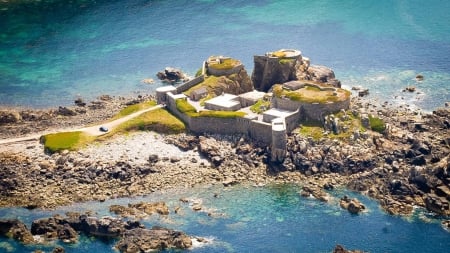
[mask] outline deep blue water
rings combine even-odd
[[[253,55],[284,48],[296,48],[312,59],[312,63],[331,66],[346,87],[360,85],[370,88],[372,96],[384,101],[393,101],[413,104],[430,111],[450,100],[450,21],[450,1],[434,0],[424,2],[419,0],[385,1],[334,0],[314,1],[286,0],[282,1],[229,1],[187,0],[183,1],[125,0],[110,1],[102,0],[43,0],[25,4],[0,3],[0,105],[12,105],[42,107],[69,104],[78,96],[90,99],[102,94],[123,95],[150,93],[162,83],[150,85],[140,82],[145,78],[155,78],[156,72],[167,66],[176,66],[193,75],[200,66],[202,61],[210,55],[228,55],[242,60],[250,72],[253,67]],[[421,94],[405,94],[400,91],[408,85],[416,85]],[[426,76],[423,82],[417,84],[414,78],[418,73]]]
[[[54,211],[31,211],[23,209],[0,209],[0,218],[9,217],[18,218],[30,225],[33,218],[47,217],[53,213],[63,213],[67,211],[82,211],[90,210],[97,211],[99,215],[112,215],[107,212],[109,205],[135,203],[139,201],[166,201],[171,212],[168,217],[153,216],[143,221],[146,226],[159,225],[184,231],[191,235],[204,237],[210,240],[208,244],[192,250],[192,252],[331,252],[336,244],[342,244],[349,248],[366,250],[372,252],[447,252],[450,247],[450,234],[441,227],[438,220],[432,220],[420,211],[410,218],[401,218],[388,215],[380,210],[376,202],[354,193],[337,190],[331,193],[335,198],[329,203],[323,203],[314,199],[304,198],[299,195],[300,186],[292,185],[274,185],[257,188],[237,186],[231,188],[213,187],[169,192],[131,199],[117,199],[101,203],[93,202],[64,207]],[[63,245],[67,252],[111,252],[115,241],[106,242],[83,237],[78,245]],[[353,216],[339,207],[338,199],[345,194],[358,197],[368,208],[368,212]],[[0,239],[0,252],[8,247],[15,252],[29,252],[37,248],[49,251],[56,245],[33,247],[25,247],[10,240]],[[200,200],[206,212],[195,212],[186,204],[179,202],[180,196]],[[176,214],[172,211],[178,206],[182,208],[180,214]],[[211,212],[216,215],[208,216],[207,212]],[[213,197],[214,193],[219,194],[218,198]]]

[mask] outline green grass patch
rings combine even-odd
[[[308,122],[303,122],[301,126],[298,130],[298,133],[303,136],[307,137],[311,137],[316,141],[324,137],[324,133],[323,135],[324,130],[320,122],[310,121],[306,121]]]
[[[157,105],[156,101],[151,100],[153,101],[148,101],[132,105],[128,106],[123,109],[116,115],[112,118],[115,119],[120,118],[131,114],[140,110],[146,109]]]
[[[220,63],[210,64],[209,63],[208,68],[211,68],[219,70],[225,70],[232,69],[232,68],[237,66],[241,64],[242,63],[238,60],[230,58],[226,58],[228,59],[222,59]]]
[[[184,94],[189,97],[192,91],[196,90],[200,88],[205,87],[208,91],[208,93],[212,95],[213,91],[217,85],[219,77],[213,76],[207,76],[204,81],[192,87],[183,93]]]
[[[199,68],[201,69],[198,69],[195,75],[195,77],[198,77],[202,75],[203,68]]]
[[[176,102],[177,109],[182,113],[196,113],[196,111],[195,107],[190,104],[186,99],[177,99]]]
[[[269,109],[270,109],[271,103],[272,102],[263,99],[259,99],[255,104],[250,107],[250,110],[255,113],[260,114]]]
[[[283,65],[292,63],[296,60],[295,59],[287,58],[283,58],[279,60],[279,63]]]
[[[282,85],[278,84],[273,86],[273,94],[277,97],[285,97],[293,101],[308,103],[318,103],[323,104],[329,102],[335,102],[350,98],[351,92],[343,89],[337,89],[337,95],[334,94],[334,91],[328,90],[322,90],[316,86],[307,85],[303,88],[294,91],[290,91],[283,89]]]
[[[142,131],[154,131],[160,133],[164,133],[169,134],[185,132],[186,128],[184,123],[165,109],[157,109],[144,113],[141,115],[128,121],[123,123],[116,128],[111,134],[114,134],[120,132],[127,132],[139,130]]]
[[[225,118],[240,118],[245,116],[246,114],[245,112],[237,111],[200,111],[196,117],[206,117]]]
[[[383,133],[385,130],[385,125],[384,121],[380,118],[369,115],[369,122],[372,130],[375,131],[379,133]]]
[[[96,138],[94,138],[82,133],[81,131],[76,131],[74,132],[65,132],[48,134],[41,137],[41,140],[44,145],[44,151],[51,153],[59,152],[63,150],[75,150],[86,144]]]
[[[274,51],[276,52],[272,52],[271,55],[274,57],[282,58],[286,56],[286,53],[282,51]]]

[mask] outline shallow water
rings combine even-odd
[[[85,0],[65,1],[48,0],[25,5],[0,3],[0,91],[0,104],[42,107],[69,104],[78,96],[90,99],[102,94],[124,95],[150,93],[162,83],[158,82],[152,85],[141,83],[142,78],[155,78],[156,72],[167,66],[176,66],[193,75],[200,66],[202,61],[210,55],[228,55],[242,60],[250,73],[253,66],[253,55],[284,48],[296,48],[312,59],[312,63],[331,66],[346,86],[360,85],[370,88],[371,96],[386,100],[394,100],[395,96],[403,96],[400,102],[413,103],[427,110],[431,110],[449,100],[450,63],[450,15],[448,11],[450,2],[437,0],[429,1],[425,5],[420,1],[326,1],[204,1],[157,1],[141,0],[97,1]],[[405,94],[400,91],[410,84],[416,85],[421,94]],[[414,76],[420,73],[426,78],[422,83],[415,83]]]
[[[155,194],[143,197],[111,200],[103,203],[92,202],[63,207],[53,211],[48,211],[17,209],[0,209],[0,218],[17,217],[30,225],[32,220],[38,217],[47,217],[52,213],[63,213],[67,211],[79,211],[94,210],[100,215],[112,215],[107,211],[110,204],[120,204],[124,205],[141,201],[166,201],[171,212],[167,217],[154,215],[142,222],[148,227],[158,225],[184,231],[188,234],[208,238],[210,243],[193,249],[192,252],[331,252],[336,244],[342,244],[349,248],[360,249],[372,252],[445,252],[450,246],[450,234],[441,227],[438,220],[432,220],[419,210],[412,218],[401,218],[388,215],[379,209],[377,203],[370,199],[347,191],[337,190],[331,193],[335,198],[329,203],[323,203],[314,199],[304,198],[299,195],[300,186],[292,185],[272,185],[258,188],[241,186],[226,188],[216,186]],[[101,241],[90,238],[82,237],[79,244],[71,246],[64,245],[67,252],[110,252],[115,241]],[[360,199],[369,211],[358,215],[352,215],[339,207],[338,199],[345,194]],[[24,247],[10,240],[2,239],[0,241],[0,251],[8,244],[14,248],[14,252],[30,252],[35,247]],[[189,205],[178,201],[182,196],[202,203],[204,212],[194,212]],[[181,207],[179,215],[172,212],[177,206]],[[50,251],[55,245],[40,248]],[[214,197],[215,192],[219,198]]]

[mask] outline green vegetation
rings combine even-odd
[[[237,66],[241,64],[239,60],[234,59],[230,58],[226,58],[228,59],[223,59],[218,63],[208,65],[209,68],[211,68],[219,70],[223,70],[232,69],[232,68]]]
[[[279,60],[279,63],[283,65],[286,64],[294,63],[295,60],[290,58],[283,58]]]
[[[188,102],[184,99],[177,99],[176,102],[177,109],[181,112],[186,114],[191,117],[206,117],[227,118],[232,118],[243,117],[247,114],[245,112],[235,111],[203,111],[197,112],[195,108]]]
[[[182,113],[190,114],[191,113],[196,113],[196,111],[195,107],[190,104],[187,100],[183,99],[177,99],[176,102],[177,109]]]
[[[199,68],[196,73],[195,76],[196,77],[200,77],[198,76],[202,75],[203,68]]]
[[[286,56],[286,53],[282,51],[275,51],[274,53],[273,51],[271,55],[274,57],[282,58]]]
[[[379,133],[383,133],[385,130],[385,124],[383,120],[377,117],[375,117],[371,115],[369,115],[369,122],[372,130],[377,132]]]
[[[269,109],[271,105],[270,101],[268,101],[264,99],[259,99],[255,104],[250,107],[250,110],[255,113],[260,114]],[[266,108],[265,109],[265,110],[262,109]]]
[[[99,137],[91,136],[80,131],[55,133],[42,136],[41,140],[44,145],[46,152],[52,153],[59,152],[63,150],[75,150],[82,147],[87,144],[97,140],[101,140],[107,137],[113,136],[114,134],[138,130],[149,130],[161,133],[177,133],[184,132],[186,128],[184,123],[164,109],[157,109],[142,114],[123,123],[106,134]],[[112,119],[117,119],[157,104],[153,101],[128,106],[121,111]]]
[[[150,131],[154,131],[160,133],[168,133],[168,134],[185,132],[186,128],[183,122],[171,114],[165,109],[157,109],[144,113],[137,117],[123,123],[116,128],[111,134],[114,134],[120,132],[126,132],[138,130],[144,131],[145,130]]]
[[[303,124],[302,124],[298,131],[299,134],[306,137],[311,137],[316,141],[322,138],[323,138],[324,134],[323,135],[324,130],[322,126],[320,124],[311,122],[307,122]]]
[[[335,139],[347,140],[352,136],[354,132],[358,130],[361,132],[365,131],[361,125],[360,118],[356,117],[350,113],[339,112],[334,114],[334,117],[340,119],[340,123],[341,127],[347,129],[346,131],[343,131],[338,134],[330,133],[327,136],[328,138]],[[317,121],[308,121],[303,123],[299,129],[298,128],[298,133],[306,137],[312,137],[315,141],[325,137],[322,123]]]
[[[154,100],[150,101],[149,101],[132,105],[128,106],[120,111],[118,114],[113,117],[113,119],[117,119],[131,114],[140,110],[144,109],[149,108],[156,105],[157,104],[156,101],[152,101]]]
[[[237,111],[200,111],[196,117],[206,117],[225,118],[240,118],[245,116],[246,114],[245,112]]]
[[[213,91],[217,85],[218,83],[218,78],[220,77],[212,76],[207,76],[204,81],[192,87],[183,93],[184,94],[187,96],[190,96],[191,92],[200,88],[204,87],[208,90],[209,94],[213,93]]]
[[[302,102],[307,103],[320,103],[335,102],[344,100],[349,98],[352,92],[342,89],[337,89],[337,94],[331,90],[322,90],[315,86],[306,84],[305,88],[299,89],[295,91],[290,91],[283,89],[282,85],[278,84],[273,86],[273,93],[276,97],[280,97],[284,96],[294,101]]]
[[[63,150],[74,150],[86,144],[96,138],[91,137],[79,131],[74,132],[65,132],[49,134],[45,135],[41,137],[41,141],[44,145],[44,151],[51,153],[59,152]]]

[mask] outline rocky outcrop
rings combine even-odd
[[[333,70],[327,67],[318,65],[310,65],[310,60],[307,58],[300,55],[289,57],[275,57],[269,53],[268,55],[260,56],[254,56],[254,69],[252,75],[252,80],[256,89],[260,91],[268,91],[275,84],[280,84],[294,80],[303,80],[312,81],[317,83],[321,83],[340,88],[341,86],[341,82],[335,78],[335,75]]]
[[[124,220],[119,218],[109,217],[95,217],[88,214],[71,213],[67,213],[67,216],[56,215],[53,217],[36,220],[32,223],[31,231],[28,231],[25,225],[21,222],[17,220],[0,220],[0,235],[5,235],[11,237],[24,243],[35,243],[33,236],[34,235],[43,237],[45,241],[61,240],[66,243],[75,243],[78,239],[78,233],[83,233],[88,236],[121,238],[115,247],[122,252],[147,252],[153,250],[176,249],[187,249],[192,247],[192,238],[181,232],[160,227],[155,227],[151,229],[147,229],[137,221]],[[64,248],[58,248],[53,252],[64,252]],[[201,238],[195,240],[204,241]]]
[[[161,71],[156,74],[159,79],[165,82],[174,83],[180,81],[187,81],[188,79],[186,75],[179,69],[171,67],[167,67],[163,70],[165,71]]]
[[[177,249],[189,249],[192,245],[192,239],[188,236],[181,232],[163,228],[159,227],[154,227],[151,229],[146,229],[138,228],[126,231],[123,235],[119,242],[114,246],[121,252],[147,252],[157,250],[164,250],[176,248]]]
[[[248,92],[252,91],[254,88],[251,80],[246,70],[243,68],[237,73],[226,76],[218,76],[214,86],[208,88],[210,93],[211,92],[218,96],[224,93],[232,94],[237,95]]]
[[[316,65],[312,65],[303,70],[301,69],[303,68],[297,68],[297,73],[296,71],[297,79],[300,80],[310,80],[315,82],[324,83],[331,85],[331,86],[340,88],[341,86],[341,82],[335,78],[335,75],[333,70],[325,66]]]
[[[134,204],[129,203],[127,207],[119,205],[113,205],[109,207],[110,212],[120,215],[123,217],[127,217],[140,218],[148,216],[154,214],[167,215],[169,214],[169,210],[165,202],[158,202],[152,203],[141,202]]]
[[[277,57],[263,56],[254,56],[254,67],[252,75],[252,79],[255,89],[266,92],[275,84],[280,84],[292,80],[296,80],[296,71],[295,66],[302,62],[302,57],[300,54],[297,58],[285,59],[281,59]]]
[[[21,122],[22,118],[19,112],[12,110],[3,110],[1,111],[0,112],[0,125],[4,124],[13,123]]]
[[[11,238],[12,238],[26,244],[34,243],[34,239],[32,235],[24,223],[16,219],[9,219],[3,220],[4,219],[0,220],[0,236],[5,236]]]
[[[365,210],[365,206],[358,200],[355,198],[351,199],[346,196],[344,196],[344,197],[340,199],[340,206],[344,209],[348,210],[349,212],[353,214],[357,214]]]
[[[302,187],[301,196],[306,197],[312,196],[318,200],[322,201],[323,202],[328,202],[330,198],[330,196],[318,186],[316,185],[309,184]]]
[[[363,251],[357,250],[348,250],[344,248],[344,247],[340,245],[336,245],[335,250],[334,248],[333,253],[364,253]]]

